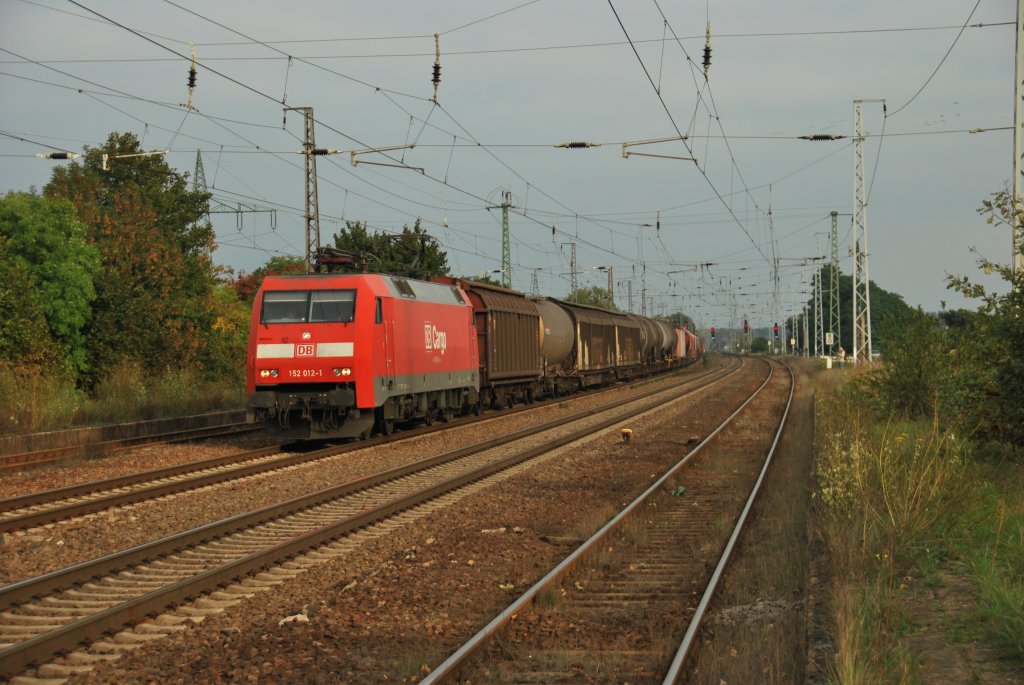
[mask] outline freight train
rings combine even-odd
[[[703,353],[702,341],[692,333],[659,320],[551,299],[535,300],[513,290],[449,277],[418,280],[383,274],[330,274],[266,277],[253,303],[247,358],[248,422],[264,422],[281,439],[367,438],[374,432],[389,435],[397,423],[416,420],[429,424],[489,408],[570,394],[583,388],[653,374],[692,363]]]

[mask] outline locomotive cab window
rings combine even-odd
[[[309,293],[305,291],[272,291],[264,294],[261,316],[261,323],[267,324],[288,323],[301,323],[306,321]]]
[[[316,290],[314,291],[267,291],[264,295],[261,317],[261,323],[268,324],[297,323],[348,323],[354,320],[355,290]]]
[[[355,290],[322,290],[311,292],[310,309],[310,322],[350,323],[354,320]]]

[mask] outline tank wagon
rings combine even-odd
[[[266,278],[254,302],[248,352],[248,420],[265,422],[279,437],[295,439],[367,437],[374,431],[389,435],[397,421],[448,419],[456,413],[479,412],[482,406],[500,407],[568,394],[589,387],[661,372],[691,363],[703,353],[700,339],[659,320],[551,299],[534,300],[516,291],[446,276],[422,281],[381,274],[317,274]]]

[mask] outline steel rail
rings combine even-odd
[[[111,490],[176,476],[195,471],[215,468],[235,462],[242,462],[283,451],[283,445],[248,450],[248,451],[143,471],[110,478],[24,494],[0,500],[0,513],[59,501],[107,490]]]
[[[55,447],[15,454],[3,455],[0,459],[0,471],[42,465],[55,462],[71,453],[102,450],[111,452],[120,451],[150,444],[177,442],[250,432],[258,428],[246,423],[233,423],[216,426],[207,426],[149,435],[115,438],[60,447]]]
[[[5,518],[0,517],[0,533],[21,530],[133,503],[233,480],[370,447],[396,439],[409,439],[442,429],[446,426],[425,426],[402,432],[399,437],[391,438],[382,436],[369,440],[302,453],[196,477],[162,483],[71,504],[27,513],[21,516]],[[100,492],[217,468],[236,462],[251,461],[283,450],[285,446],[281,445],[175,465],[112,478],[27,494],[0,500],[0,514],[18,509],[33,507]],[[495,418],[494,416],[468,417],[450,422],[447,426],[452,427]],[[510,412],[502,412],[501,416],[541,407],[564,398],[556,399],[515,408]],[[715,370],[686,379],[692,382],[713,374]],[[600,394],[614,388],[606,388],[587,395]]]
[[[423,490],[364,511],[357,515],[320,528],[177,582],[0,650],[0,677],[8,677],[100,634],[140,620],[145,617],[327,542],[473,482],[661,406],[666,402],[660,397],[628,412],[619,414],[541,445],[522,451],[477,470],[453,478]],[[488,449],[575,421],[620,407],[620,402],[600,408],[594,408],[450,452],[246,514],[240,515],[82,564],[0,588],[0,606],[12,606],[59,589],[71,587],[99,576],[140,564],[195,544],[337,498],[448,461]],[[685,381],[647,393],[661,395],[693,383]],[[682,397],[706,386],[686,388],[677,397]],[[736,368],[724,370],[715,381],[736,372]]]
[[[729,562],[734,548],[765,479],[789,415],[795,391],[795,377],[790,367],[783,362],[779,362],[790,375],[790,390],[785,409],[781,418],[773,441],[761,470],[713,574],[705,590],[666,675],[662,685],[673,685],[678,681],[684,663],[691,649],[708,607]]]
[[[533,603],[544,589],[563,579],[585,555],[597,548],[620,523],[638,509],[686,464],[702,450],[744,410],[761,392],[769,383],[773,374],[769,363],[769,374],[762,384],[733,412],[686,455],[618,514],[538,581],[433,670],[421,681],[421,685],[430,685],[449,681],[490,639],[516,616]]]

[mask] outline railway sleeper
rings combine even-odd
[[[94,669],[92,665],[85,665],[63,664],[48,663],[39,667],[36,672],[37,677],[46,678],[68,678],[90,672]]]

